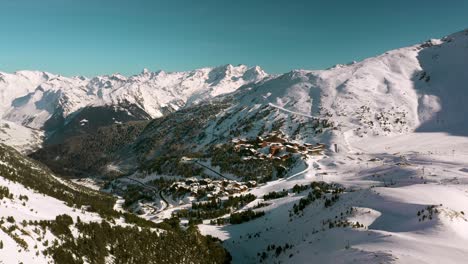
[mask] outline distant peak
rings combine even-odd
[[[244,74],[243,78],[246,80],[250,80],[261,79],[269,75],[260,67],[258,66],[254,66],[252,67],[247,69]]]
[[[150,73],[150,71],[146,68],[144,68],[141,73],[141,74],[146,75]]]
[[[122,81],[127,79],[126,77],[119,73],[115,73],[111,75],[110,78],[110,79],[115,80],[117,80]]]
[[[266,74],[266,72],[259,66],[254,66],[250,68],[249,71],[250,71],[262,74]]]

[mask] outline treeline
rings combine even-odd
[[[162,156],[159,156],[151,160],[146,162],[141,166],[141,170],[146,173],[155,173],[160,174],[177,176],[190,177],[199,176],[203,174],[203,169],[196,165],[191,163],[181,162],[182,155],[166,155]],[[193,157],[197,157],[202,154],[192,153],[188,156]]]
[[[177,156],[181,157],[189,153],[198,145],[198,141],[205,137],[205,130],[208,122],[215,119],[218,113],[230,105],[222,102],[214,102],[204,103],[191,107],[184,108],[174,113],[170,113],[162,117],[154,119],[147,125],[139,138],[132,145],[132,150],[136,157],[141,168],[147,168],[147,163],[152,163],[153,159],[157,157],[172,156]]]
[[[261,217],[265,215],[265,212],[261,211],[254,211],[250,209],[246,211],[238,212],[230,214],[231,215],[227,218],[220,218],[211,220],[210,223],[212,225],[224,225],[229,223],[232,224],[239,224],[250,221],[257,218]]]
[[[112,210],[116,200],[110,196],[67,182],[63,183],[57,179],[43,166],[26,158],[11,148],[0,145],[0,175],[41,193],[58,199],[73,207],[87,206],[90,210],[99,213],[103,219],[102,222],[83,223],[78,218],[76,222],[68,215],[57,216],[54,221],[30,221],[29,224],[36,225],[49,230],[58,238],[51,243],[43,242],[49,247],[44,253],[50,255],[56,263],[106,263],[106,257],[113,256],[113,263],[186,263],[188,259],[192,263],[229,263],[231,258],[229,254],[216,239],[202,236],[194,226],[185,230],[181,229],[178,221],[173,219],[157,224],[128,213],[122,213]],[[128,225],[124,227],[115,224],[115,219],[122,217]],[[75,237],[71,231],[72,226],[77,230],[79,235]],[[14,223],[14,219],[8,217],[8,221]]]
[[[338,186],[334,184],[330,184],[323,182],[312,182],[308,187],[313,190],[307,194],[308,195],[300,199],[298,203],[293,205],[293,209],[292,212],[298,216],[308,205],[317,200],[322,199],[324,200],[324,207],[326,208],[331,206],[339,199],[339,195],[344,192],[344,188]],[[296,187],[297,192],[304,190],[304,186]]]
[[[257,212],[249,209],[249,210],[231,214],[229,220],[231,224],[239,224],[250,221],[254,219],[258,218],[265,215],[266,214],[262,211],[259,211]]]
[[[146,192],[144,192],[144,188],[142,186],[138,185],[128,185],[123,195],[124,201],[123,207],[126,208],[130,207],[132,205],[136,202],[140,200],[146,200],[150,201],[154,199],[153,198],[152,196]]]
[[[65,138],[62,143],[58,144],[45,145],[44,147],[36,152],[31,154],[31,157],[44,163],[53,171],[58,174],[65,175],[70,175],[76,177],[86,177],[90,175],[103,175],[111,177],[121,176],[121,173],[117,171],[111,171],[106,169],[108,164],[119,159],[122,153],[128,153],[128,145],[135,141],[149,121],[133,121],[122,124],[117,124],[98,128],[97,131],[91,132],[88,131],[81,135]],[[60,160],[55,158],[60,156]]]
[[[269,200],[276,199],[284,197],[288,195],[288,191],[283,189],[282,191],[276,192],[274,191],[264,195],[263,198],[265,201]]]
[[[214,218],[222,216],[230,213],[241,208],[247,204],[255,200],[256,196],[252,194],[245,194],[247,195],[231,196],[226,200],[224,200],[213,198],[206,202],[193,202],[191,209],[184,209],[174,212],[173,216],[181,218],[188,218],[190,222],[196,223],[200,223],[200,220]]]
[[[105,264],[111,255],[114,264],[147,263],[189,263],[228,263],[232,260],[230,255],[220,244],[219,240],[209,237],[202,236],[195,227],[190,227],[186,230],[179,229],[177,222],[167,224],[172,229],[164,231],[138,227],[111,225],[106,221],[85,223],[78,220],[75,224],[69,215],[60,215],[53,221],[44,221],[32,223],[50,231],[60,239],[60,243],[54,241],[44,253],[51,256],[56,263],[80,264],[85,263]],[[79,234],[76,238],[72,234],[70,227],[76,228]]]

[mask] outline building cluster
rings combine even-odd
[[[310,155],[318,155],[322,154],[325,148],[325,145],[320,143],[315,144],[303,143],[303,144],[289,140],[280,130],[269,134],[264,137],[257,137],[254,139],[233,139],[232,142],[234,145],[234,150],[242,154],[244,160],[257,159],[263,160],[267,159],[274,160],[287,160],[295,154]]]
[[[200,179],[192,177],[194,178],[188,178],[183,181],[179,181],[172,184],[171,188],[178,190],[182,189],[191,193],[190,195],[197,197],[202,194],[209,198],[214,197],[220,197],[248,191],[249,187],[253,187],[257,185],[255,181],[250,181],[246,183],[242,183],[235,181],[225,179],[223,180],[213,180],[209,178]]]

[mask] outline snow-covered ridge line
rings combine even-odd
[[[192,105],[219,95],[233,92],[241,86],[259,81],[270,76],[258,66],[250,67],[243,65],[234,66],[230,64],[212,68],[204,68],[183,72],[167,72],[163,71],[151,72],[145,69],[140,74],[127,77],[120,74],[107,75],[94,77],[89,79],[85,77],[66,77],[45,72],[33,71],[20,71],[13,74],[0,72],[0,116],[4,119],[34,128],[40,128],[54,115],[61,115],[65,117],[87,106],[120,105],[136,105],[152,117],[159,117],[168,112],[176,110],[186,105]]]
[[[253,108],[267,105],[282,112],[271,115],[283,115],[285,119],[293,113],[303,118],[312,117],[335,124],[337,130],[344,132],[349,131],[358,137],[408,133],[414,130],[463,133],[466,108],[467,92],[463,85],[468,82],[464,69],[468,67],[468,53],[466,47],[468,31],[462,31],[439,40],[431,40],[421,44],[389,51],[381,55],[345,65],[338,65],[326,70],[296,70],[280,75],[268,75],[259,67],[236,66],[228,65],[183,72],[151,72],[145,69],[142,73],[128,77],[118,74],[99,76],[93,78],[79,77],[65,77],[44,72],[21,71],[14,74],[0,73],[0,118],[25,126],[50,132],[58,128],[61,122],[66,125],[73,116],[89,106],[119,109],[121,115],[127,113],[131,120],[142,120],[135,113],[143,114],[144,119],[160,117],[185,107],[228,94],[233,101],[232,115],[242,119],[256,116],[257,110]],[[89,113],[96,116],[102,109]],[[116,119],[114,123],[127,122]],[[56,126],[44,126],[52,122]],[[235,113],[247,108],[244,113]],[[220,124],[227,128],[229,124]]]

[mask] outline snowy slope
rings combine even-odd
[[[0,175],[0,186],[8,188],[10,192],[14,194],[14,199],[3,198],[0,213],[0,218],[6,219],[8,217],[13,217],[18,224],[24,221],[54,220],[57,215],[68,214],[75,220],[78,216],[82,221],[89,222],[97,222],[101,221],[101,217],[95,213],[91,213],[67,206],[64,202],[56,199],[36,192],[23,186],[23,185],[7,180]],[[0,262],[5,263],[17,263],[18,259],[26,263],[46,263],[51,260],[50,256],[45,256],[41,253],[35,254],[47,248],[40,241],[41,235],[35,232],[34,226],[23,226],[20,232],[28,232],[23,234],[18,231],[14,232],[28,243],[28,249],[24,250],[10,235],[3,230],[0,230],[0,241],[3,241],[4,245],[3,249],[0,249]],[[45,234],[46,239],[51,242],[57,238],[49,232]],[[28,196],[26,201],[19,199],[19,196]]]
[[[333,137],[354,137],[403,134],[413,131],[439,131],[467,135],[465,114],[468,110],[467,74],[464,74],[468,66],[468,31],[463,31],[438,40],[431,40],[422,44],[390,51],[378,56],[346,65],[338,65],[329,69],[313,71],[297,70],[253,84],[245,86],[235,92],[233,107],[221,115],[208,130],[216,129],[218,138],[223,136],[228,137],[233,127],[247,131],[247,135],[255,136],[260,132],[270,129],[269,125],[276,123],[279,128],[290,135],[297,134],[297,139],[330,141],[332,138],[317,138],[312,129],[306,129],[315,120],[326,120],[334,132]],[[253,122],[259,117],[268,122]]]
[[[39,130],[37,130],[22,126],[12,122],[0,119],[0,143],[8,145],[23,153],[27,153],[31,152],[40,148],[44,137],[43,132]]]
[[[33,92],[36,87],[41,84],[54,77],[52,74],[44,72],[34,71],[19,71],[12,74],[0,72],[0,112],[4,113],[3,112],[11,106],[11,102],[16,98],[24,96],[29,93]]]
[[[359,152],[317,157],[314,161],[320,166],[287,179],[275,181],[251,190],[259,198],[246,207],[252,207],[262,201],[261,197],[269,192],[292,188],[296,184],[305,184],[320,180],[337,183],[345,187],[346,191],[335,204],[327,208],[323,204],[323,200],[315,201],[304,209],[303,214],[291,216],[294,204],[307,195],[307,191],[268,201],[270,205],[256,210],[266,211],[266,216],[238,225],[215,226],[206,224],[199,226],[203,233],[219,237],[232,254],[234,263],[308,263],[464,263],[468,255],[468,250],[465,246],[468,241],[468,219],[465,215],[468,209],[468,169],[468,138],[452,136],[442,133],[411,133],[406,135],[380,136],[352,142],[351,147]],[[277,255],[274,250],[268,250],[270,245],[283,246],[287,244],[294,246]],[[336,227],[341,220],[354,224],[359,222],[363,227]],[[263,252],[267,253],[265,259],[260,258]],[[427,209],[433,205],[432,213]],[[399,165],[403,159],[406,165]],[[335,224],[330,228],[330,221]],[[352,208],[352,213],[347,213]]]
[[[0,195],[0,240],[4,246],[0,250],[0,263],[17,263],[21,261],[24,263],[47,263],[52,260],[51,256],[43,253],[44,250],[48,248],[57,237],[53,235],[50,231],[40,230],[35,225],[27,224],[31,221],[55,220],[56,216],[64,214],[69,214],[75,221],[78,217],[85,222],[98,222],[102,220],[101,216],[96,213],[69,206],[65,202],[39,192],[35,186],[29,188],[22,184],[11,179],[19,180],[23,177],[29,177],[24,182],[31,182],[39,180],[46,182],[55,182],[55,187],[60,186],[60,182],[67,185],[67,181],[59,180],[51,175],[45,175],[40,179],[32,179],[38,175],[33,172],[29,175],[22,175],[26,168],[39,173],[44,170],[37,165],[23,157],[11,149],[0,144],[0,187],[3,191],[3,195]],[[15,178],[16,173],[20,173],[20,178]],[[5,188],[10,195],[4,195]],[[67,192],[64,188],[61,192]],[[49,188],[54,188],[52,184]]]
[[[291,173],[286,180],[277,180],[250,190],[258,199],[247,206],[251,208],[263,201],[261,197],[269,192],[292,188],[296,184],[308,184],[314,181],[336,182],[347,189],[335,204],[328,208],[320,201],[307,206],[302,215],[290,215],[294,205],[307,195],[308,191],[269,201],[270,205],[256,210],[266,212],[265,216],[240,225],[211,226],[207,222],[199,226],[203,233],[219,237],[233,254],[233,263],[464,263],[468,255],[468,250],[464,246],[468,241],[468,219],[466,215],[468,200],[468,132],[467,105],[468,31],[463,31],[439,40],[431,40],[423,44],[391,51],[376,57],[348,65],[338,65],[330,69],[318,71],[296,70],[278,77],[242,88],[235,93],[236,103],[208,127],[207,131],[216,131],[205,143],[232,137],[229,131],[235,128],[245,132],[242,136],[254,136],[273,129],[279,129],[298,141],[327,143],[330,149],[321,157],[308,161],[309,168],[297,173]],[[319,132],[310,125],[320,119],[327,119],[333,125]],[[361,223],[362,227],[336,226],[344,221],[354,224]],[[281,254],[271,249],[271,245],[282,246]],[[338,144],[339,153],[334,153],[332,144]]]

